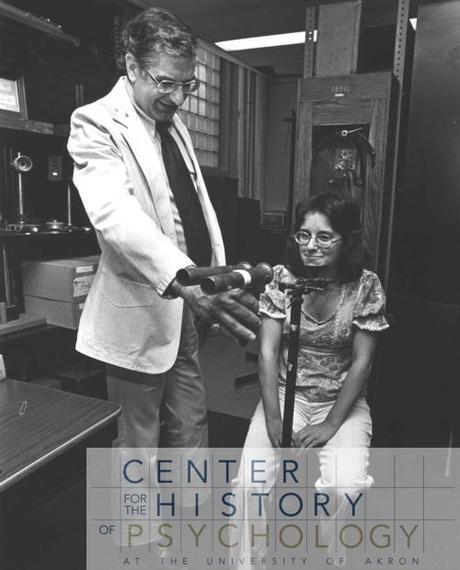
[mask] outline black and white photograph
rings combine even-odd
[[[456,570],[460,556],[460,36],[460,0],[0,0],[0,570],[202,570],[209,567],[236,570],[359,568]]]

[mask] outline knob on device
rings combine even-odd
[[[32,160],[29,156],[18,153],[18,156],[13,160],[12,165],[17,172],[27,172],[31,170],[33,165],[33,161]]]

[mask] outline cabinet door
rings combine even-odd
[[[384,256],[386,239],[384,219],[388,216],[391,188],[392,153],[388,143],[392,81],[390,73],[379,73],[366,75],[300,80],[299,89],[295,189],[296,202],[320,192],[343,192],[355,199],[360,209],[363,227],[363,242],[367,267],[376,270]],[[342,131],[346,131],[348,135],[342,136]]]

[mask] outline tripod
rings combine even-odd
[[[282,440],[282,447],[291,447],[296,382],[298,358],[301,314],[301,308],[303,301],[303,297],[314,291],[321,291],[333,280],[317,277],[309,278],[299,279],[294,283],[288,283],[280,282],[279,287],[281,291],[287,291],[291,301],[291,311],[289,327],[289,339],[287,365],[286,388],[284,406]]]

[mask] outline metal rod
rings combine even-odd
[[[285,394],[283,420],[282,439],[282,447],[291,447],[296,383],[297,375],[298,353],[300,328],[301,314],[301,308],[303,300],[302,292],[294,290],[291,300],[291,312],[289,336],[289,342],[287,366],[286,387]]]
[[[71,195],[71,185],[72,184],[68,183],[67,188],[67,224],[69,227],[72,226],[72,205],[71,200],[72,196]]]
[[[2,250],[3,272],[3,276],[5,295],[5,300],[7,307],[11,306],[12,304],[11,286],[9,274],[9,266],[7,250],[6,246],[5,239],[2,239]]]
[[[398,6],[397,25],[394,56],[394,64],[393,71],[399,83],[399,91],[396,100],[396,111],[394,141],[394,150],[392,172],[390,200],[387,240],[386,247],[383,271],[383,286],[388,293],[389,288],[394,218],[394,214],[398,177],[400,142],[401,118],[403,101],[405,94],[403,90],[404,86],[404,67],[406,55],[407,33],[410,11],[410,0],[398,0]]]
[[[309,267],[310,276],[304,279],[298,279],[295,284],[282,282],[278,284],[281,291],[290,291],[291,309],[289,328],[289,338],[285,395],[283,417],[282,440],[282,447],[290,447],[292,440],[292,434],[297,373],[301,316],[301,308],[303,301],[303,296],[309,294],[313,291],[323,291],[332,280],[320,277],[321,267]]]
[[[314,75],[314,62],[315,53],[314,34],[317,16],[317,6],[308,6],[306,9],[305,23],[306,35],[306,40],[304,48],[304,61],[303,78],[312,78]]]
[[[23,221],[24,219],[24,204],[23,183],[22,176],[21,172],[17,171],[18,179],[18,203],[19,217],[19,221]]]

